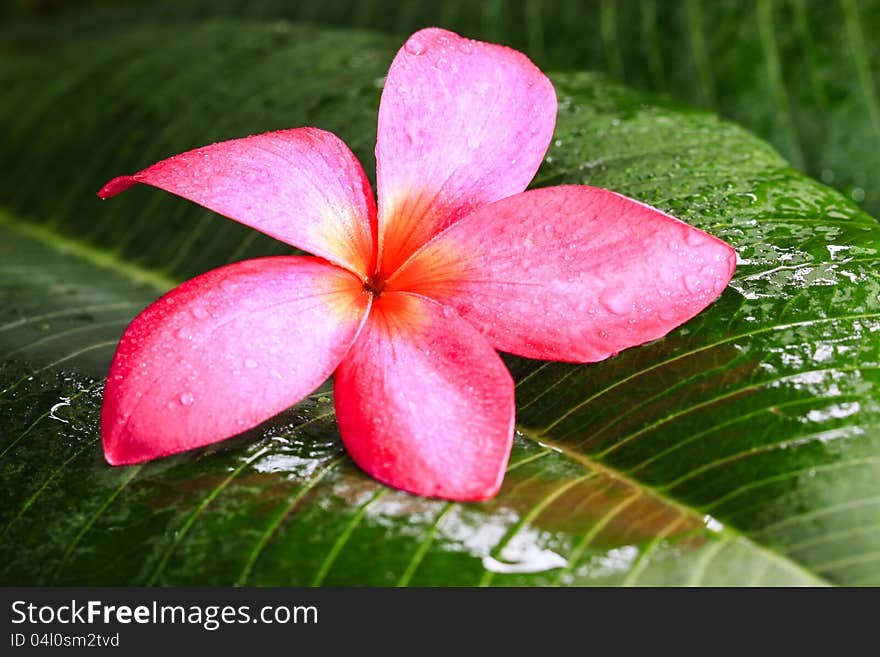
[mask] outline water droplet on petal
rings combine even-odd
[[[194,401],[194,396],[190,392],[185,392],[180,395],[178,399],[181,405],[187,406],[191,405]]]
[[[625,315],[632,312],[632,302],[628,295],[622,290],[614,288],[610,288],[601,293],[599,300],[601,305],[610,312],[616,315]]]
[[[176,333],[177,339],[191,339],[191,335],[189,329],[185,327],[181,327]]]
[[[245,366],[250,369],[256,368],[258,364],[257,361],[251,358],[249,358],[245,360]]]
[[[405,42],[404,48],[407,53],[418,56],[424,54],[427,50],[427,46],[419,35],[413,35]]]
[[[471,54],[473,51],[473,43],[468,39],[461,41],[458,46],[458,50],[463,54]]]
[[[684,281],[686,289],[691,293],[695,294],[701,291],[702,282],[698,276],[694,274],[686,274]]]
[[[195,318],[199,319],[203,319],[208,316],[208,312],[204,308],[200,306],[196,306],[191,309],[191,313]]]

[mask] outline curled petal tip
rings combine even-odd
[[[119,176],[106,183],[97,193],[98,197],[102,199],[108,199],[124,191],[137,184],[139,182],[132,176]]]
[[[107,463],[112,466],[127,466],[142,462],[155,457],[145,458],[127,458],[111,451],[105,446],[104,451],[104,458]]]
[[[104,456],[105,460],[109,465],[113,466],[124,465],[123,461],[119,459],[105,446],[104,449]]]

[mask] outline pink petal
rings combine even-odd
[[[549,145],[556,119],[556,97],[552,84],[523,54],[505,47],[466,39],[442,29],[428,28],[413,34],[393,60],[383,91],[379,113],[377,156],[377,175],[383,272],[390,275],[405,258],[443,228],[466,215],[479,206],[524,190],[535,174]]]
[[[347,450],[358,465],[375,478],[390,485],[417,494],[460,500],[482,500],[493,496],[500,487],[511,449],[514,418],[513,382],[504,365],[487,341],[451,310],[429,300],[404,293],[389,293],[378,297],[355,345],[335,374],[335,404],[340,431]]]
[[[163,160],[134,175],[115,178],[99,191],[99,197],[109,198],[139,182],[152,185],[183,197],[289,244],[322,257],[364,276],[374,273],[376,211],[371,189],[360,164],[345,144],[332,133],[313,128],[301,128],[267,133],[213,144]]]
[[[453,307],[485,335],[496,348],[531,358],[585,362],[599,361],[628,347],[659,338],[704,309],[723,292],[735,269],[736,254],[729,245],[656,209],[611,191],[582,186],[562,186],[529,191],[481,208],[440,235],[415,256],[388,282],[387,290],[406,290],[426,295]]]
[[[127,328],[114,355],[104,395],[102,430],[106,460],[114,465],[134,463],[210,444],[255,426],[306,396],[326,380],[350,348],[370,304],[371,296],[363,290],[363,285],[353,274],[312,257],[276,257],[245,261],[210,271],[177,287],[144,310]]]

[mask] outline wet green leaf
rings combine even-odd
[[[125,322],[173,282],[232,260],[281,251],[279,245],[185,202],[144,187],[102,205],[93,194],[109,178],[206,142],[306,123],[334,130],[350,142],[370,170],[378,93],[397,41],[365,32],[325,32],[282,24],[216,22],[138,27],[112,34],[49,37],[13,51],[0,75],[9,91],[0,101],[0,118],[10,133],[0,194],[0,382],[0,583],[9,584],[580,584],[880,584],[880,406],[876,389],[880,351],[880,275],[876,270],[880,228],[843,196],[795,172],[765,143],[708,112],[674,105],[589,74],[553,74],[561,104],[557,133],[535,186],[578,182],[608,187],[660,207],[733,243],[742,260],[732,285],[712,307],[665,338],[597,364],[579,366],[506,358],[517,380],[518,434],[504,488],[496,499],[483,504],[451,504],[386,489],[358,471],[341,448],[332,413],[332,390],[325,389],[246,435],[201,450],[125,469],[103,463],[98,427],[103,375]]]

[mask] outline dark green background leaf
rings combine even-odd
[[[104,180],[205,142],[307,123],[334,130],[349,142],[370,171],[379,88],[398,41],[366,32],[323,31],[286,24],[216,20],[205,23],[155,22],[108,34],[57,30],[22,43],[2,63],[0,119],[11,131],[2,159],[0,238],[0,462],[3,498],[0,508],[0,582],[75,584],[880,584],[880,441],[876,385],[880,346],[880,275],[876,272],[878,224],[841,195],[795,172],[766,144],[711,114],[625,89],[597,74],[553,74],[561,104],[557,133],[535,184],[588,183],[614,189],[656,205],[733,243],[742,259],[733,284],[710,309],[663,339],[588,367],[507,358],[517,381],[518,435],[503,492],[488,504],[450,504],[389,490],[358,472],[341,450],[328,387],[247,435],[195,452],[129,468],[109,468],[102,460],[98,429],[102,376],[123,326],[141,307],[174,282],[226,262],[284,250],[281,246],[178,199],[143,187],[103,205],[93,196]]]
[[[880,0],[740,0],[733,2],[699,0],[301,0],[92,0],[102,12],[82,12],[83,1],[58,3],[76,10],[76,26],[112,30],[130,22],[160,17],[169,20],[217,15],[266,19],[270,17],[381,30],[401,38],[424,26],[439,25],[473,37],[504,43],[527,52],[543,69],[595,69],[643,90],[659,91],[717,111],[769,140],[794,166],[843,191],[875,216],[880,216],[880,90],[876,67],[880,57]]]

